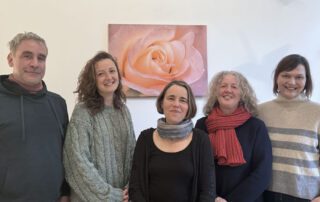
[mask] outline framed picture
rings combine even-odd
[[[206,25],[145,25],[123,24],[109,24],[108,29],[108,33],[109,51],[117,60],[122,78],[125,94],[129,97],[137,97],[158,96],[166,84],[173,80],[185,80],[191,87],[195,96],[202,96],[206,94],[207,90],[207,50]]]

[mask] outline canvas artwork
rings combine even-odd
[[[109,52],[116,57],[119,67],[125,92],[128,97],[137,97],[158,96],[166,84],[173,80],[185,80],[191,87],[195,96],[202,96],[206,94],[207,90],[207,50],[206,25],[150,25],[116,24],[109,24],[108,31]]]

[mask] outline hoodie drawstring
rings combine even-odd
[[[47,99],[50,107],[54,114],[57,121],[60,132],[61,134],[63,140],[64,138],[64,129],[63,129],[61,121],[60,121],[54,106],[49,98]]]
[[[20,108],[21,112],[20,110],[21,116],[22,132],[22,140],[25,140],[26,136],[25,138],[25,127],[24,112],[23,97],[23,95],[20,95]]]

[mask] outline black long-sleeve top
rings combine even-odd
[[[191,187],[190,194],[191,192],[190,202],[212,202],[216,196],[215,191],[214,163],[210,144],[208,136],[202,131],[197,129],[193,129],[193,138],[191,142],[192,156],[190,156],[193,162],[194,174]],[[149,202],[149,161],[150,154],[153,138],[152,140],[152,135],[155,129],[151,128],[142,132],[138,138],[134,154],[131,175],[129,185],[129,197],[132,202]]]

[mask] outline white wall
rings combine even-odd
[[[107,24],[183,24],[188,25],[196,24],[207,25],[208,59],[208,78],[211,79],[214,74],[222,70],[236,70],[241,72],[248,78],[255,90],[260,101],[265,101],[273,98],[272,91],[272,71],[280,59],[287,54],[296,53],[304,55],[310,62],[315,87],[312,99],[320,102],[320,38],[320,11],[320,1],[316,0],[187,0],[163,0],[159,1],[145,0],[90,0],[0,0],[0,74],[8,73],[12,70],[7,65],[6,58],[8,51],[7,43],[17,32],[32,31],[46,39],[49,50],[45,80],[50,90],[59,93],[66,99],[70,116],[75,103],[75,97],[72,93],[75,89],[78,75],[87,60],[93,56],[98,50],[107,50],[108,46],[107,41]],[[143,129],[156,126],[156,120],[161,116],[156,112],[155,103],[155,98],[135,99],[130,98],[127,103],[132,113],[136,135]],[[205,102],[205,98],[197,98],[198,112],[194,121],[202,116],[202,108]]]

